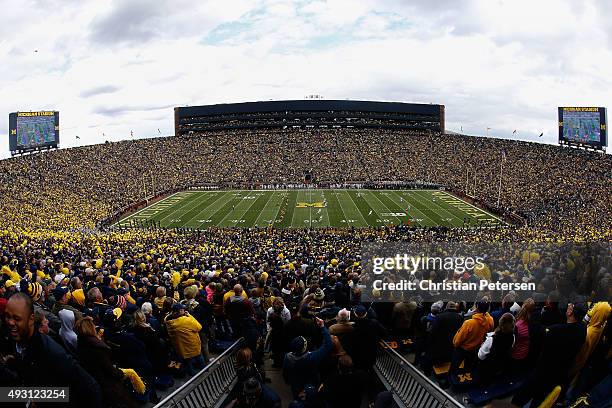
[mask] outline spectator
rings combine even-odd
[[[172,308],[172,313],[166,318],[165,322],[170,338],[178,356],[185,364],[188,373],[191,377],[196,374],[195,370],[203,368],[205,363],[201,351],[201,342],[199,332],[202,328],[199,322],[187,312],[185,306],[179,303],[175,303]]]
[[[531,401],[531,406],[536,407],[555,386],[560,385],[564,388],[569,380],[568,376],[569,370],[583,345],[586,337],[586,326],[581,322],[586,314],[586,307],[582,304],[573,304],[569,303],[566,314],[567,323],[553,325],[546,329],[543,341],[542,353],[534,371],[526,381],[521,389],[517,391],[512,400],[513,405],[522,406]]]
[[[275,298],[271,306],[267,311],[266,317],[267,333],[267,337],[273,357],[273,367],[282,367],[282,361],[284,357],[284,344],[283,337],[284,325],[291,319],[291,315],[289,311],[285,306],[283,300],[280,298]]]
[[[242,330],[242,320],[255,313],[252,304],[247,298],[245,292],[240,284],[236,284],[232,291],[228,291],[224,296],[224,311],[228,318],[233,332],[236,337],[240,337],[243,335]]]
[[[515,321],[514,316],[510,313],[504,313],[499,320],[499,326],[492,332],[487,333],[485,340],[478,350],[478,357],[480,361],[477,367],[478,378],[481,384],[488,384],[498,376],[502,371],[508,367],[512,348],[515,342],[514,330],[515,328]]]
[[[11,340],[14,342],[19,377],[25,386],[41,388],[48,387],[70,387],[69,405],[77,407],[85,406],[94,407],[102,407],[101,392],[98,383],[59,345],[49,337],[36,331],[34,327],[34,309],[30,297],[22,293],[16,293],[8,300],[4,316]]]
[[[131,407],[136,408],[138,405],[123,384],[124,378],[124,373],[113,365],[111,353],[111,348],[101,340],[96,330],[92,317],[85,317],[76,323],[75,329],[78,337],[77,355],[84,368],[88,371],[99,384],[101,389],[104,406],[109,407]]]
[[[59,316],[62,322],[62,326],[60,330],[59,334],[62,340],[62,344],[67,351],[73,355],[77,354],[76,353],[77,343],[77,336],[74,331],[75,317],[74,313],[70,310],[66,309],[59,310]]]
[[[453,349],[453,340],[457,332],[461,327],[463,323],[463,318],[458,310],[458,306],[455,302],[449,301],[444,310],[440,313],[432,324],[430,335],[430,341],[426,349],[426,353],[429,363],[433,365],[443,364],[451,361]]]
[[[283,367],[283,376],[286,383],[290,385],[294,399],[299,397],[299,393],[303,391],[305,386],[309,384],[317,387],[319,383],[318,367],[329,354],[333,348],[333,344],[328,330],[324,325],[323,320],[316,318],[316,324],[322,333],[323,339],[323,344],[317,350],[310,352],[307,351],[308,347],[307,340],[303,337],[297,337],[292,340],[290,345],[291,351],[286,355]]]
[[[367,309],[362,305],[357,305],[354,310],[355,319],[353,336],[354,340],[353,354],[351,356],[354,362],[355,368],[363,370],[370,373],[375,362],[378,344],[380,340],[387,333],[380,323],[376,320],[368,318]]]
[[[525,300],[516,318],[515,341],[511,354],[511,371],[513,374],[524,373],[527,367],[530,344],[530,320],[535,303],[534,303],[533,299],[530,298]]]
[[[52,312],[58,316],[60,310],[66,309],[73,312],[77,320],[82,318],[82,313],[72,306],[68,305],[70,298],[70,292],[68,287],[64,286],[58,286],[53,292],[54,297],[56,301],[53,307]]]
[[[322,392],[324,400],[329,404],[330,408],[336,408],[349,407],[358,408],[362,405],[362,400],[368,381],[367,375],[363,372],[354,369],[352,360],[349,355],[345,355],[338,358],[337,374],[331,376],[323,385],[320,392]]]
[[[342,309],[338,312],[336,320],[338,322],[334,324],[328,329],[331,335],[337,336],[344,350],[345,350],[350,354],[354,354],[354,331],[353,322],[350,321],[350,312],[346,309]]]
[[[481,301],[477,302],[475,312],[472,317],[464,322],[453,338],[454,351],[453,358],[451,362],[451,372],[455,373],[461,362],[465,360],[465,365],[466,369],[471,368],[477,357],[477,353],[478,349],[484,340],[487,333],[493,329],[494,325],[492,317],[488,314],[489,306],[489,302],[487,298],[483,298]]]

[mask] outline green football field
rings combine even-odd
[[[117,225],[126,227],[154,225],[166,228],[193,228],[202,229],[213,226],[220,227],[264,227],[273,226],[277,228],[298,227],[362,227],[407,224],[412,226],[483,227],[498,225],[504,223],[500,219],[446,192],[437,190],[314,190],[240,190],[184,191],[172,195],[122,219]]]

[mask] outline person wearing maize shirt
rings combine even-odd
[[[169,337],[179,358],[184,361],[189,375],[196,375],[195,367],[200,369],[204,367],[204,357],[202,356],[201,341],[199,333],[202,328],[201,324],[192,316],[186,311],[186,307],[180,303],[175,303],[172,307],[172,312],[166,317],[165,322]]]
[[[453,338],[454,351],[451,364],[451,372],[456,372],[462,360],[466,360],[465,363],[466,368],[470,368],[476,360],[478,350],[488,332],[492,331],[494,327],[494,320],[488,312],[490,305],[488,298],[485,297],[480,301],[476,303],[476,309],[472,317],[464,322]]]

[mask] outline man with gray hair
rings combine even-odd
[[[353,322],[350,321],[350,311],[344,308],[339,311],[336,319],[337,323],[331,326],[329,330],[331,335],[333,335],[337,337],[345,351],[350,354],[353,353],[355,347],[354,346],[355,341],[354,336],[354,329]]]

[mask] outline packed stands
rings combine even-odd
[[[408,355],[423,372],[443,385],[476,393],[513,380],[511,399],[518,407],[532,400],[536,407],[555,386],[561,386],[564,402],[603,406],[610,401],[610,303],[612,293],[609,252],[576,253],[571,263],[541,251],[528,276],[544,288],[523,302],[510,297],[499,303],[484,297],[474,302],[428,302],[419,297],[372,304],[361,301],[359,289],[361,244],[372,241],[437,242],[507,242],[612,241],[612,160],[610,156],[532,143],[412,131],[341,129],[278,130],[199,132],[185,137],[154,138],[59,150],[0,161],[0,244],[1,384],[8,386],[56,386],[70,384],[72,406],[129,406],[158,401],[157,391],[171,386],[177,377],[194,375],[217,353],[238,338],[244,338],[244,349],[236,352],[238,384],[230,398],[234,406],[278,406],[277,384],[266,383],[265,360],[281,368],[295,406],[359,406],[362,400],[390,400],[367,380],[375,368],[379,339],[405,340]],[[501,214],[517,214],[527,220],[526,225],[483,229],[414,229],[405,226],[356,229],[209,229],[201,231],[151,230],[108,231],[97,228],[101,220],[150,195],[207,184],[301,183],[305,170],[311,170],[319,183],[406,181],[429,181],[471,194]],[[568,275],[593,277],[595,292],[567,286]],[[584,271],[583,255],[597,260],[598,270]],[[501,205],[497,207],[500,165],[503,160]]]

